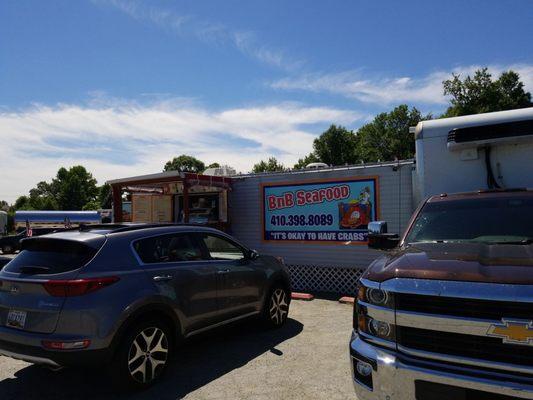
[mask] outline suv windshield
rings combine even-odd
[[[533,198],[519,197],[479,199],[468,199],[432,202],[426,204],[419,214],[406,238],[405,243],[424,242],[473,242],[530,244],[533,239]]]

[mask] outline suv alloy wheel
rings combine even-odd
[[[289,296],[287,290],[281,286],[275,286],[270,292],[266,302],[263,317],[268,327],[276,328],[281,327],[287,320],[289,309]]]
[[[149,387],[159,379],[165,371],[170,361],[173,350],[173,339],[171,335],[171,329],[161,322],[155,320],[153,321],[147,321],[137,325],[127,333],[118,349],[110,369],[110,373],[113,379],[116,379],[120,386],[130,389],[143,389]]]

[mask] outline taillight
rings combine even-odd
[[[58,297],[68,297],[85,295],[111,285],[120,279],[117,277],[104,277],[102,278],[91,278],[71,280],[51,280],[43,283],[44,288],[51,296]]]

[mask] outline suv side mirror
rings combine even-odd
[[[259,253],[255,250],[250,250],[248,256],[250,260],[255,260],[259,258]]]
[[[398,246],[400,239],[398,234],[393,234],[387,233],[387,222],[383,221],[375,221],[369,223],[368,226],[369,235],[368,236],[368,248],[378,250],[389,250],[394,248]]]

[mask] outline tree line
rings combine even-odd
[[[421,121],[434,118],[432,114],[422,114],[417,108],[402,104],[390,111],[378,114],[373,120],[354,131],[334,124],[313,141],[313,151],[294,164],[293,169],[301,169],[314,162],[321,162],[331,165],[341,165],[368,162],[389,161],[413,158],[415,153],[415,136],[409,132],[409,128],[416,125]],[[439,118],[449,117],[529,107],[533,106],[530,93],[525,91],[523,83],[517,73],[511,70],[502,73],[497,79],[493,78],[486,67],[463,79],[455,73],[450,79],[443,81],[443,92],[449,99],[449,105],[446,110]],[[4,201],[0,201],[0,208],[12,213],[16,210],[93,210],[111,208],[111,190],[109,185],[98,186],[95,178],[82,166],[74,166],[68,169],[62,167],[50,182],[41,181],[27,195],[21,196],[11,205]],[[163,171],[180,170],[178,171],[201,173],[207,168],[218,168],[221,164],[213,163],[208,165],[193,156],[183,154],[168,161],[163,167]],[[285,171],[289,169],[273,157],[255,164],[252,169],[253,173],[266,172]]]

